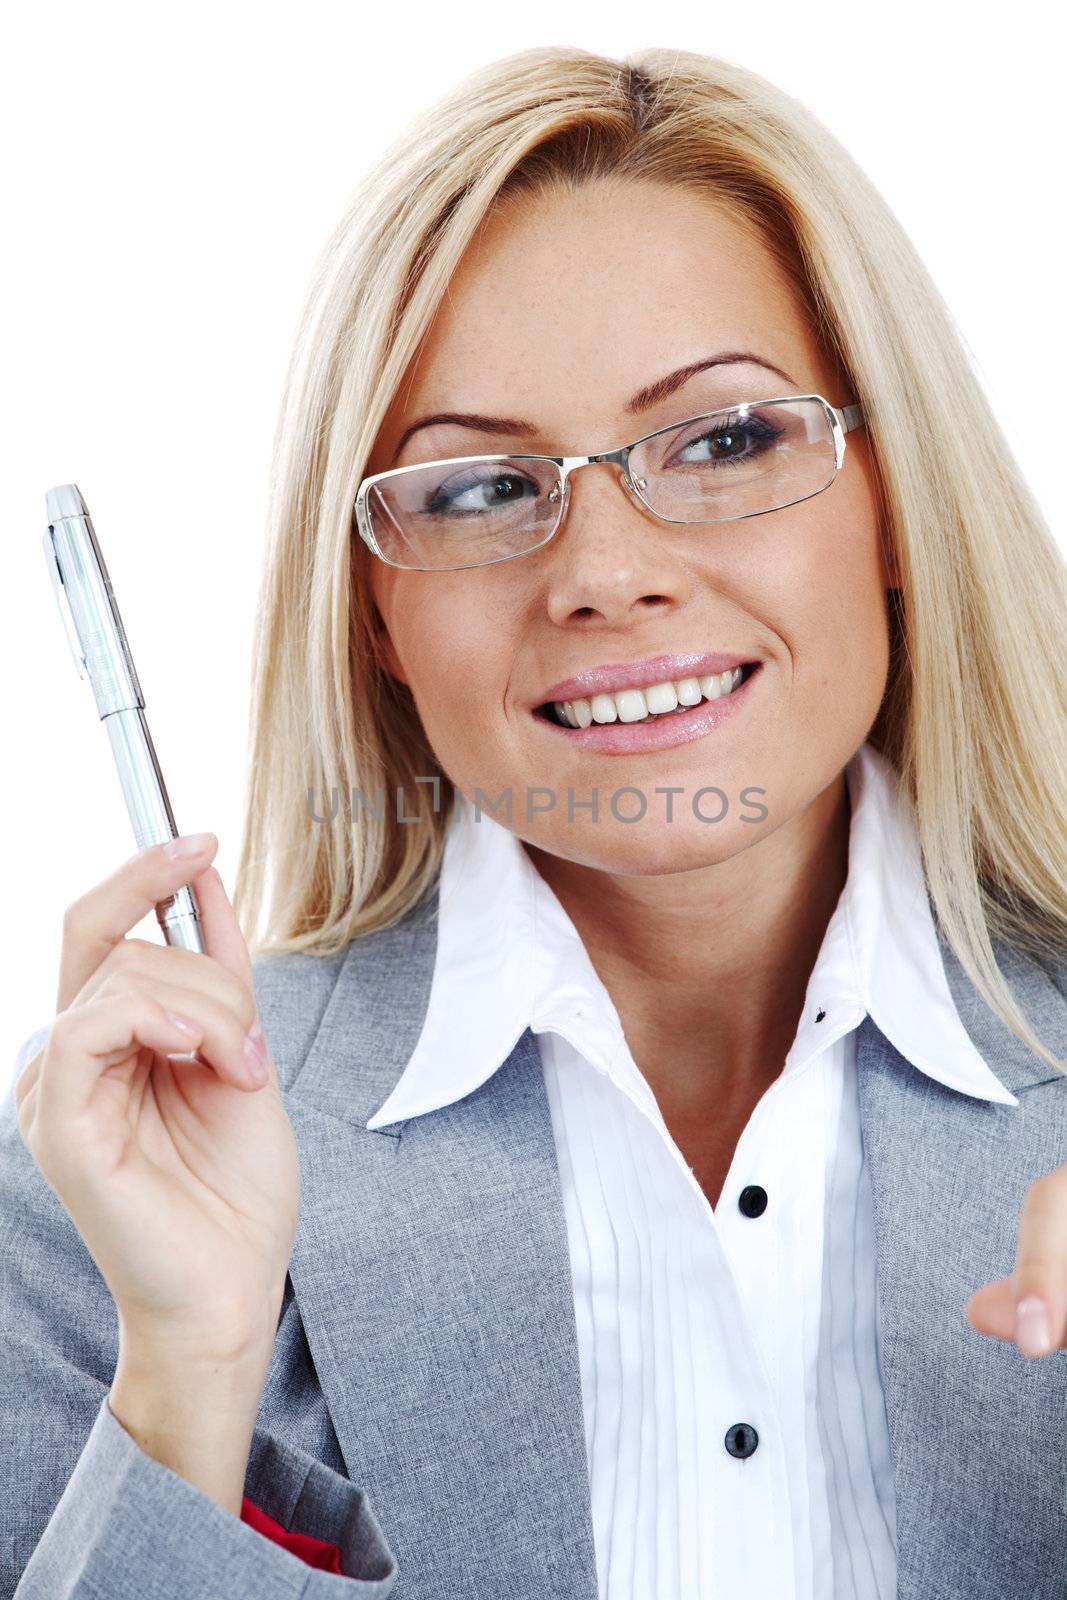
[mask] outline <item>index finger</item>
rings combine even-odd
[[[218,840],[212,832],[188,837],[190,843],[201,841],[193,852],[176,858],[168,854],[166,845],[151,846],[137,853],[84,895],[70,904],[64,915],[56,1013],[66,1010],[111,950],[156,906],[203,872],[218,848]]]

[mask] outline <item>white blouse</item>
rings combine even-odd
[[[669,1131],[624,1038],[618,1014],[564,909],[512,832],[458,793],[442,866],[437,956],[426,1017],[415,1051],[392,1092],[366,1125],[373,1129],[450,1104],[475,1090],[502,1064],[528,1025],[538,1037],[557,1150],[570,1249],[600,1600],[709,1600],[740,1594],[764,1600],[893,1600],[896,1580],[892,1460],[880,1377],[872,1203],[857,1114],[855,1031],[867,1013],[908,1063],[957,1091],[992,1101],[1012,1099],[978,1053],[959,1020],[948,988],[924,884],[913,814],[894,769],[866,743],[845,769],[851,807],[848,876],[809,982],[804,1011],[783,1070],[761,1097],[739,1140],[718,1204],[713,1210]]]

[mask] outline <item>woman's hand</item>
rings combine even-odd
[[[1067,1163],[1032,1183],[1025,1195],[1020,1221],[1014,1273],[1009,1277],[995,1280],[979,1289],[966,1304],[966,1315],[977,1331],[1006,1340],[1014,1340],[1024,1355],[1036,1356],[1067,1347]]]
[[[23,1069],[14,1090],[22,1140],[70,1215],[115,1299],[123,1340],[183,1361],[238,1365],[271,1351],[300,1209],[299,1154],[264,1041],[260,1051],[262,1077],[257,1080],[248,1041],[258,1022],[249,955],[221,879],[209,864],[218,846],[214,834],[205,834],[195,852],[173,859],[168,845],[146,848],[70,906],[65,914],[56,1018],[45,1046]],[[123,937],[155,906],[188,882],[197,890],[207,955]]]

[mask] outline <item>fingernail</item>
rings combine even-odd
[[[1024,1297],[1018,1304],[1016,1310],[1016,1343],[1021,1352],[1028,1356],[1041,1356],[1048,1352],[1051,1345],[1050,1314],[1043,1300],[1038,1296],[1030,1295]]]
[[[176,1028],[192,1037],[198,1037],[201,1030],[193,1021],[169,1010],[166,1015]]]
[[[268,1076],[266,1039],[258,1019],[249,1030],[245,1042],[244,1051],[249,1073],[255,1081],[262,1084],[267,1081]]]
[[[183,859],[203,853],[209,846],[214,836],[208,831],[185,836],[180,836],[163,845],[164,854],[173,860]]]

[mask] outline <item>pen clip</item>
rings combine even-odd
[[[53,528],[49,524],[43,537],[46,560],[56,599],[79,677],[89,682],[89,675],[66,593],[61,570],[55,549]]]
[[[79,673],[89,680],[101,718],[119,711],[143,709],[143,698],[108,574],[85,501],[74,483],[51,488],[45,497],[48,518],[45,551],[57,599]]]

